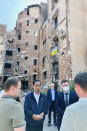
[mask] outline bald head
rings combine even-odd
[[[51,83],[51,89],[54,89],[55,85],[54,83]]]

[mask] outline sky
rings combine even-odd
[[[0,0],[0,24],[6,24],[7,26],[7,30],[11,30],[14,29],[15,25],[16,27],[16,22],[18,15],[18,13],[24,10],[24,7],[25,9],[28,5],[35,4],[39,4],[41,2],[45,2],[46,4],[47,0]]]

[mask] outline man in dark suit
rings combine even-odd
[[[46,96],[42,93],[40,91],[40,82],[41,81],[37,80],[35,82],[34,80],[33,87],[33,91],[26,96],[24,104],[25,119],[26,123],[26,131],[37,131],[35,130],[39,131],[43,131],[43,124],[45,117],[45,116],[47,113],[47,103]]]
[[[60,128],[63,116],[65,110],[67,106],[72,104],[78,101],[78,97],[74,91],[70,91],[69,86],[69,82],[66,80],[62,80],[61,84],[62,86],[63,91],[58,93],[56,103],[56,107],[58,114],[57,119],[57,123],[58,131],[60,130]]]
[[[52,110],[53,112],[54,118],[53,116],[54,120],[54,124],[56,127],[56,106],[55,108],[57,94],[57,89],[55,89],[55,87],[54,83],[51,83],[51,90],[50,88],[47,92],[47,97],[48,111],[48,126],[52,125],[51,124],[51,114]]]

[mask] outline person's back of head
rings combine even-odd
[[[77,74],[74,79],[75,87],[76,93],[77,91],[78,96],[82,97],[86,97],[87,93],[87,72],[81,72]]]
[[[9,77],[6,81],[4,85],[5,94],[11,95],[12,96],[16,98],[19,96],[21,89],[21,82],[19,78],[15,77]]]

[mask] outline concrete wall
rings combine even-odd
[[[70,0],[69,2],[70,12],[70,16],[69,14],[70,20],[69,29],[69,33],[71,45],[71,49],[72,63],[72,70],[73,76],[77,73],[81,71],[87,71],[87,1],[85,0],[81,1],[83,0]]]
[[[2,84],[3,70],[4,57],[5,51],[5,47],[6,33],[6,25],[0,25],[0,86]]]

